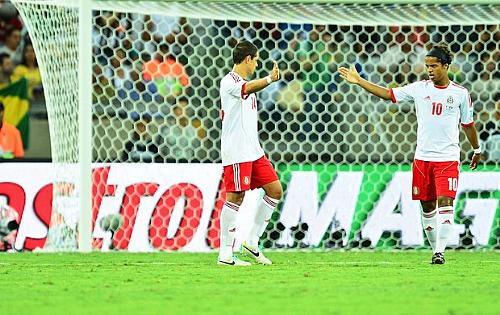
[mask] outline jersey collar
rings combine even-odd
[[[245,79],[240,75],[234,71],[230,71],[230,73],[232,73],[240,78],[245,81],[247,80]]]
[[[448,85],[446,86],[442,86],[434,85],[435,88],[440,89],[445,89],[449,86]]]
[[[443,86],[435,85],[434,83],[434,86],[435,88],[440,89],[445,89],[449,86],[451,85],[452,81],[450,80],[448,84],[449,85]]]

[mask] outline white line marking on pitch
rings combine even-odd
[[[16,265],[29,264],[32,266],[82,266],[99,267],[114,266],[119,265],[126,266],[149,265],[179,265],[177,266],[188,265],[190,266],[195,265],[200,265],[200,263],[181,263],[159,262],[149,262],[139,263],[135,262],[127,263],[120,262],[114,263],[60,263],[37,263],[32,261],[24,263],[17,262],[9,263],[1,262],[0,265],[5,266]]]
[[[101,267],[114,266],[118,265],[127,266],[137,266],[158,265],[181,266],[204,265],[197,262],[190,263],[188,262],[181,263],[167,262],[132,262],[102,263],[38,263],[31,261],[25,263],[34,266],[44,267],[57,266],[78,266]],[[402,262],[380,261],[376,262],[356,261],[341,262],[335,261],[329,262],[313,262],[295,263],[295,265],[403,265],[405,264],[414,266],[415,262]],[[10,263],[4,262],[0,262],[0,266],[22,265],[24,263],[17,262]],[[478,263],[491,264],[496,264],[500,263],[500,260],[477,261]],[[285,262],[279,265],[288,265],[290,264]],[[426,260],[421,262],[427,262]]]
[[[413,264],[416,262],[402,262],[382,261],[377,261],[373,262],[361,261],[355,262],[357,261],[339,262],[334,261],[330,262],[321,262],[307,263],[310,265],[323,265],[334,264],[338,265],[355,264],[370,265],[383,264],[394,265],[409,264]],[[479,263],[500,263],[500,259],[496,261],[479,261]],[[428,261],[424,261],[422,262],[426,262]]]

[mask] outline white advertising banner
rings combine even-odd
[[[217,164],[96,164],[93,169],[94,186],[93,211],[95,222],[100,222],[101,218],[109,214],[123,214],[124,224],[114,237],[115,248],[143,252],[162,250],[175,250],[197,252],[209,251],[218,247],[219,238],[218,227],[218,215],[221,209],[222,202],[216,203],[216,198],[222,199],[220,193],[222,173],[222,166]],[[16,249],[33,249],[45,245],[52,207],[52,183],[55,177],[53,165],[49,163],[1,163],[0,168],[0,204],[9,204],[19,212],[21,220],[15,245]],[[248,232],[250,220],[260,194],[257,190],[249,192],[241,209],[238,222],[237,244]],[[111,242],[111,232],[104,232],[99,224],[95,224],[93,232],[94,246],[104,251],[108,249]]]
[[[141,252],[162,251],[178,251],[201,252],[211,251],[219,247],[219,218],[225,194],[222,183],[222,166],[217,164],[96,164],[93,168],[93,209],[85,209],[92,212],[94,248],[105,252],[111,245],[116,249]],[[293,171],[288,182],[279,220],[284,228],[275,244],[283,246],[293,246],[292,228],[302,222],[309,226],[304,243],[312,247],[320,245],[324,234],[333,227],[346,231],[342,244],[347,245],[356,214],[363,177],[363,171],[338,172],[322,201],[318,194],[318,173],[314,171]],[[20,224],[14,248],[31,250],[45,245],[52,211],[53,182],[55,178],[53,165],[49,163],[0,163],[0,204],[8,204],[19,212]],[[424,239],[421,226],[419,204],[411,199],[411,172],[395,172],[364,220],[359,222],[361,236],[370,240],[375,246],[384,231],[401,231],[401,244],[411,246],[424,245]],[[494,223],[499,199],[466,199],[461,213],[474,218],[470,228],[476,245],[487,245],[491,230],[496,227]],[[500,187],[500,172],[489,171],[485,172],[466,172],[461,175],[457,194],[468,191],[498,191]],[[255,214],[256,205],[262,195],[262,190],[255,190],[247,193],[237,219],[236,246],[246,237]],[[120,214],[124,220],[123,226],[113,235],[100,229],[100,219],[110,214]],[[450,240],[450,245],[458,244],[460,234],[464,233],[464,225],[455,224],[455,230]]]

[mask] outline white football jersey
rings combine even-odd
[[[258,124],[257,101],[255,94],[245,95],[243,93],[245,84],[248,82],[234,72],[230,72],[221,80],[220,87],[220,91],[222,114],[222,125],[221,146],[222,162],[223,166],[244,162],[255,161],[265,154],[260,144],[258,136]]]
[[[418,124],[417,137],[417,145],[415,155],[415,159],[426,161],[459,161],[460,157],[459,136],[459,122],[463,125],[467,126],[473,124],[473,104],[469,93],[467,89],[451,81],[447,87],[443,87],[435,86],[433,82],[429,80],[423,80],[401,87],[390,89],[393,103],[402,101],[411,100],[415,103],[416,112]]]

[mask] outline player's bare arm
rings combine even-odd
[[[377,85],[366,80],[361,77],[354,66],[351,66],[350,70],[344,67],[340,67],[339,70],[340,76],[345,80],[350,83],[359,85],[361,87],[372,94],[381,98],[385,100],[392,100],[390,90],[381,86]]]
[[[278,65],[276,61],[274,61],[273,69],[267,77],[250,81],[245,86],[244,94],[247,95],[257,92],[263,89],[272,83],[279,80],[280,76]]]
[[[480,148],[476,129],[474,125],[469,125],[471,126],[463,126],[463,129],[469,142],[474,150],[474,155],[473,155],[471,160],[470,167],[472,170],[476,169],[479,162],[481,158]]]

